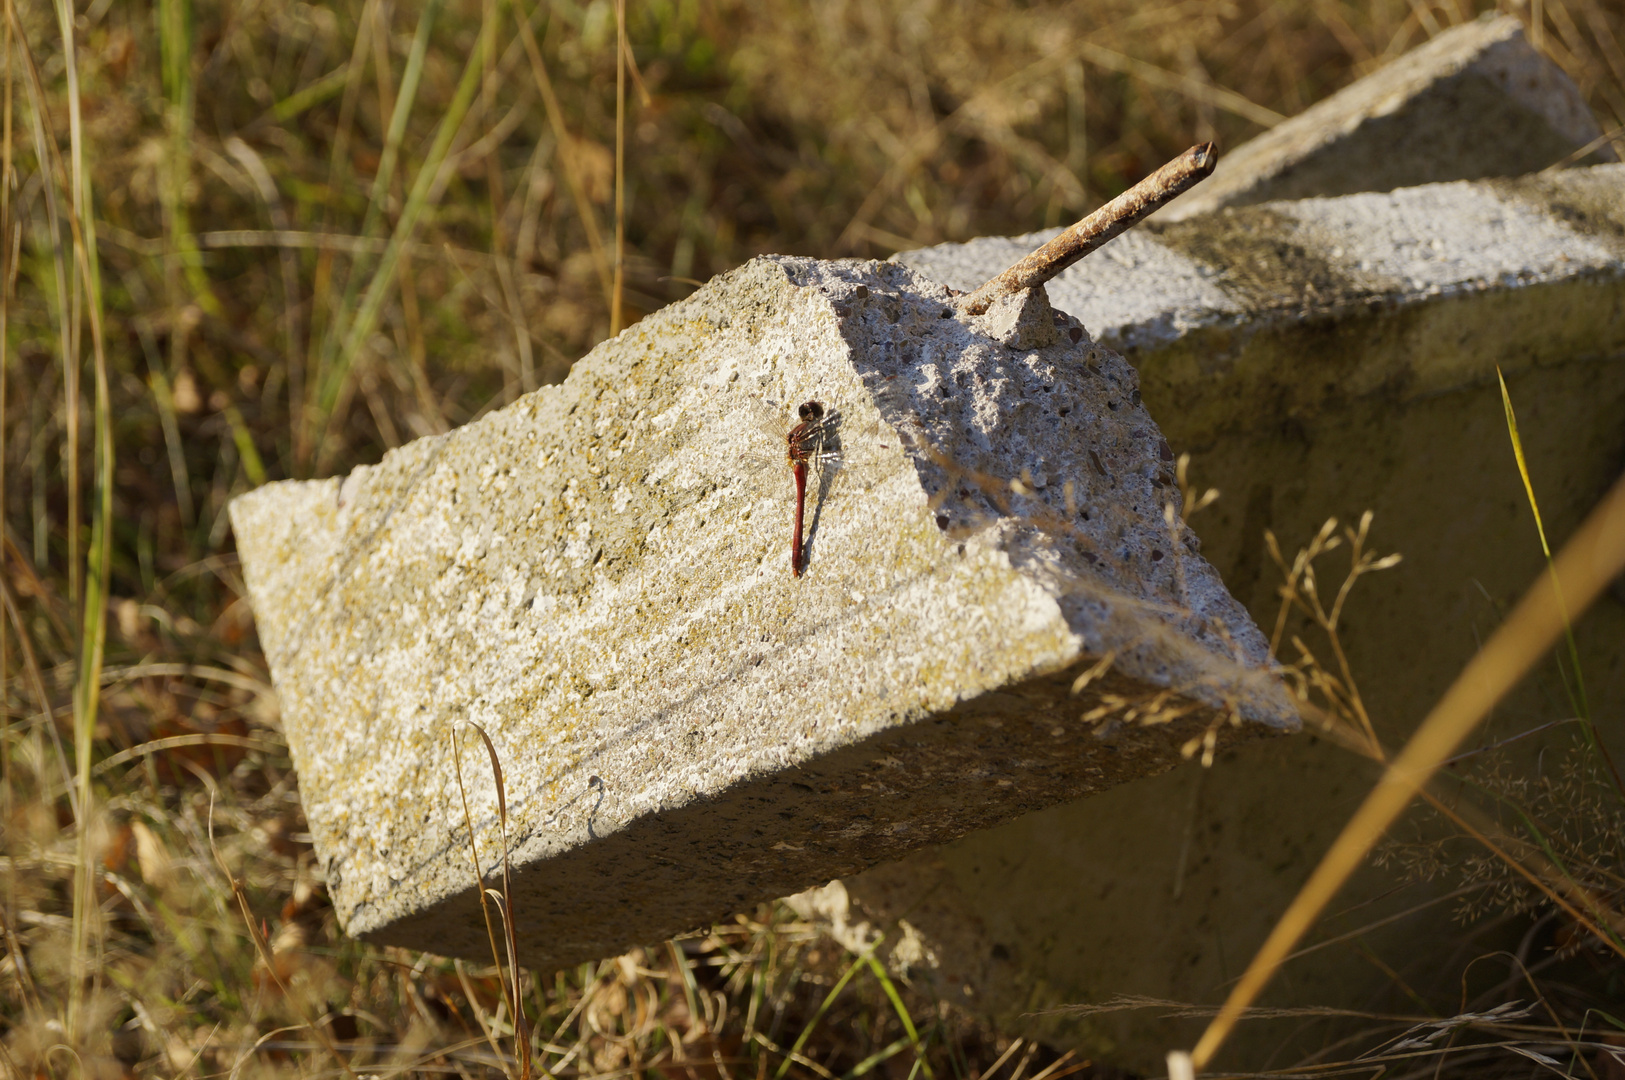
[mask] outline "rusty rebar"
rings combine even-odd
[[[1194,146],[972,292],[959,301],[960,310],[968,314],[982,314],[998,298],[1042,285],[1212,173],[1218,157],[1211,142]]]

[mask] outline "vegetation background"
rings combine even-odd
[[[605,336],[760,252],[869,256],[976,235],[1019,233],[1076,219],[1196,140],[1232,147],[1444,29],[1495,7],[1474,0],[1057,0],[1020,5],[770,0],[346,0],[324,5],[253,0],[4,0],[3,181],[0,185],[0,437],[3,895],[0,899],[0,1063],[15,1076],[519,1072],[530,1043],[536,1067],[560,1075],[698,1077],[883,1074],[1048,1080],[1092,1068],[948,1012],[815,936],[783,908],[763,908],[707,933],[521,984],[532,1032],[516,1041],[514,1009],[495,971],[346,941],[326,904],[224,514],[230,497],[268,480],[340,473],[416,436],[447,430],[551,381]],[[1600,0],[1502,4],[1577,82],[1606,130],[1625,124],[1625,12]]]

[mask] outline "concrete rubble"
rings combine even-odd
[[[1169,224],[1154,221],[1114,241],[1049,285],[1050,301],[1127,354],[1140,373],[1143,398],[1176,451],[1193,452],[1193,478],[1224,496],[1190,522],[1226,583],[1263,626],[1275,623],[1280,575],[1263,551],[1265,528],[1279,536],[1288,558],[1333,514],[1349,521],[1374,510],[1373,545],[1406,556],[1401,566],[1355,588],[1341,638],[1382,737],[1396,747],[1544,564],[1508,442],[1495,371],[1506,373],[1550,536],[1564,538],[1625,465],[1625,165],[1602,165],[1531,176],[1249,206]],[[1190,1044],[1204,1020],[1163,1020],[1155,1009],[1053,1010],[1065,1005],[1105,1006],[1122,996],[1216,1004],[1376,775],[1358,759],[1317,739],[1297,738],[1235,747],[1210,770],[1180,769],[1092,799],[1052,808],[795,898],[857,947],[889,929],[887,956],[912,979],[1019,1032],[1135,1069],[1157,1069],[1168,1046]],[[1277,1003],[1380,1010],[1396,983],[1371,957],[1423,995],[1460,973],[1440,945],[1461,940],[1443,884],[1407,884],[1397,870],[1369,867],[1321,931],[1326,940],[1431,901],[1434,905],[1293,962],[1276,984]],[[1625,591],[1589,612],[1578,635],[1591,701],[1625,701]],[[1038,238],[993,239],[902,254],[898,259],[960,289],[980,281]],[[1565,714],[1556,674],[1548,671],[1520,691],[1484,730],[1485,746]],[[1323,1032],[1286,1021],[1242,1026],[1232,1043],[1238,1060],[1281,1049],[1290,1034],[1317,1041]],[[1336,585],[1346,564],[1337,552],[1322,571]],[[1287,632],[1323,645],[1294,617]]]
[[[1285,688],[1264,670],[1266,640],[1203,559],[1178,515],[1173,453],[1141,403],[1135,370],[1036,293],[1011,296],[977,318],[959,316],[945,288],[899,264],[756,259],[599,346],[565,380],[446,436],[418,440],[343,478],[270,484],[233,502],[230,512],[315,844],[340,921],[352,935],[451,955],[488,956],[451,744],[475,749],[470,723],[490,733],[504,770],[521,961],[542,970],[604,956],[1013,817],[1167,770],[1193,753],[1297,726]],[[790,575],[791,484],[784,443],[754,426],[811,398],[825,402],[842,459],[813,473],[805,577]],[[492,874],[502,851],[495,790],[482,754],[462,755],[481,867]]]

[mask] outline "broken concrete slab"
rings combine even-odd
[[[1518,340],[1539,354],[1611,332],[1612,298],[1581,287],[1598,276],[1611,277],[1625,248],[1625,166],[1606,165],[1513,179],[1431,185],[1397,191],[1245,207],[1174,224],[1146,223],[1055,278],[1047,288],[1053,307],[1081,318],[1093,337],[1135,359],[1159,410],[1178,410],[1180,424],[1213,431],[1256,415],[1298,415],[1329,400],[1400,384],[1412,395],[1455,383],[1463,370],[1483,371],[1483,358]],[[1047,234],[988,239],[901,253],[893,258],[957,290],[971,289]],[[1549,322],[1515,310],[1532,287],[1574,292],[1579,308]],[[1314,334],[1320,379],[1299,379],[1303,342],[1279,337]],[[1404,328],[1403,337],[1375,339],[1348,331],[1366,312],[1378,327]],[[1261,396],[1248,401],[1211,397],[1208,380]],[[1433,313],[1422,326],[1392,316],[1400,311]],[[1462,335],[1447,351],[1428,334]]]
[[[1382,737],[1397,746],[1544,565],[1508,440],[1495,368],[1505,371],[1549,536],[1560,542],[1625,466],[1625,166],[1609,165],[1529,177],[1243,208],[1171,225],[1150,224],[1116,240],[1049,287],[1053,302],[1125,348],[1141,374],[1144,397],[1176,451],[1192,451],[1194,477],[1224,497],[1190,521],[1227,584],[1261,623],[1274,624],[1279,579],[1260,541],[1271,528],[1289,556],[1328,518],[1375,510],[1374,544],[1406,561],[1354,590],[1345,613],[1343,645]],[[1205,1020],[1166,1018],[1153,1009],[1048,1013],[1065,1004],[1105,1005],[1119,995],[1215,1005],[1375,777],[1367,765],[1325,742],[1299,738],[1255,743],[1221,753],[1213,770],[1175,770],[1088,800],[1051,808],[866,873],[800,903],[834,911],[849,942],[888,928],[912,979],[1021,1033],[1144,1072],[1161,1067],[1168,1046],[1191,1045]],[[1462,969],[1440,950],[1463,939],[1451,905],[1437,900],[1456,883],[1408,884],[1396,870],[1373,866],[1343,892],[1316,950],[1288,965],[1266,1004],[1385,1010],[1399,985],[1455,1001]],[[1597,604],[1577,628],[1581,662],[1596,710],[1625,703],[1625,594]],[[1522,688],[1485,727],[1484,746],[1564,715],[1562,684],[1551,671]],[[1291,1020],[1240,1026],[1231,1043],[1238,1065],[1325,1033]],[[972,245],[902,256],[920,268],[953,267],[960,288],[977,279]],[[988,241],[981,266],[995,273],[1019,244]],[[1517,745],[1556,761],[1563,747],[1534,737]]]
[[[352,935],[454,955],[486,956],[486,932],[472,878],[450,740],[477,722],[494,740],[506,777],[520,960],[541,970],[616,952],[1019,814],[1171,768],[1199,745],[1294,727],[1292,702],[1264,667],[1266,642],[1200,557],[1179,517],[1172,454],[1141,402],[1133,368],[1031,294],[977,319],[957,315],[946,289],[897,264],[760,258],[600,345],[564,381],[449,435],[416,441],[341,479],[271,484],[233,502],[231,516],[315,844],[340,921]],[[765,402],[823,401],[843,458],[815,477],[804,578],[790,575],[787,449],[745,419]],[[465,756],[480,866],[494,869],[501,849],[493,782]]]
[[[1245,144],[1225,153],[1212,177],[1159,212],[1158,220],[1175,221],[1229,207],[1310,197],[1385,191],[1439,182],[1536,173],[1591,145],[1581,165],[1617,161],[1572,79],[1526,40],[1521,22],[1513,16],[1488,16],[1449,30]]]

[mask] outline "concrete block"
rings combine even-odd
[[[1391,190],[1437,182],[1530,174],[1557,163],[1590,144],[1602,134],[1573,81],[1557,65],[1530,46],[1517,17],[1490,16],[1451,29],[1223,156],[1212,177],[1159,212],[1161,220],[1179,220],[1221,208],[1308,197]],[[1590,152],[1584,164],[1618,160],[1605,142]]]
[[[1221,501],[1191,520],[1225,582],[1261,624],[1274,625],[1279,577],[1263,552],[1262,531],[1272,528],[1290,555],[1332,514],[1349,521],[1372,508],[1376,549],[1404,553],[1402,565],[1356,587],[1345,615],[1343,642],[1381,736],[1397,747],[1511,604],[1543,570],[1541,552],[1507,438],[1495,367],[1506,373],[1549,535],[1560,544],[1625,466],[1625,166],[1607,165],[1535,176],[1244,207],[1172,224],[1151,223],[1114,241],[1050,285],[1051,300],[1124,349],[1140,373],[1143,396],[1176,451],[1192,451],[1194,480],[1221,488]],[[1083,1048],[1085,1055],[1151,1072],[1170,1046],[1191,1045],[1204,1019],[1166,1019],[1158,1009],[1048,1013],[1061,1004],[1104,1005],[1120,995],[1216,1005],[1376,776],[1369,766],[1324,742],[1302,737],[1235,747],[1210,770],[1179,769],[1088,800],[1049,809],[857,876],[796,903],[821,912],[854,944],[906,922],[899,967],[953,1001],[998,1017],[1008,1030]],[[1398,981],[1444,1010],[1460,997],[1463,930],[1440,895],[1456,883],[1410,884],[1373,865],[1342,894],[1314,944],[1396,917],[1288,964],[1267,1003],[1394,1011],[1416,1008],[1397,991]],[[1625,699],[1625,595],[1615,592],[1578,624],[1583,669],[1596,716],[1617,715]],[[902,259],[961,288],[999,270],[1025,241],[992,240],[904,255]],[[1568,714],[1560,681],[1551,669],[1531,680],[1485,725],[1485,746]],[[1291,1062],[1292,1038],[1319,1044],[1325,1029],[1294,1019],[1242,1025],[1233,1041],[1235,1066]],[[1517,744],[1554,767],[1569,737],[1561,730]],[[1466,958],[1508,943],[1475,938]],[[1625,742],[1616,724],[1603,733],[1621,755]],[[1321,574],[1338,581],[1342,565],[1331,556]]]
[[[450,743],[473,722],[490,732],[506,772],[520,959],[542,970],[617,952],[1020,814],[1172,768],[1209,734],[1223,744],[1296,725],[1284,688],[1262,669],[1267,643],[1202,558],[1178,515],[1172,453],[1141,402],[1135,370],[1033,294],[976,320],[957,316],[946,289],[899,264],[758,258],[597,347],[565,380],[444,437],[418,440],[343,478],[270,484],[233,502],[231,516],[315,844],[339,918],[350,934],[457,956],[487,955]],[[784,437],[763,435],[750,418],[816,399],[828,410],[827,443],[842,453],[811,480],[805,576],[790,574],[791,486]],[[481,867],[492,872],[500,856],[493,784],[478,754],[464,756]],[[1075,681],[1105,656],[1116,661],[1081,689]]]
[[[1111,241],[1087,259],[1065,270],[1046,286],[1052,306],[1080,318],[1095,339],[1134,358],[1185,341],[1252,337],[1261,325],[1300,326],[1367,307],[1435,298],[1499,296],[1508,274],[1521,285],[1584,280],[1591,271],[1608,271],[1617,263],[1622,175],[1618,167],[1600,166],[1513,179],[1453,183],[1327,199],[1309,199],[1221,211],[1209,218],[1169,223],[1154,219]],[[1011,238],[987,238],[900,253],[893,259],[957,290],[967,291],[1055,234],[1053,230]],[[1381,350],[1371,350],[1361,363],[1382,366],[1395,359]],[[1418,372],[1422,378],[1450,377],[1444,372]]]

